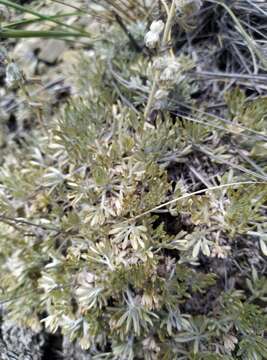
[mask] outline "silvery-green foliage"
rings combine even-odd
[[[0,213],[1,281],[7,314],[17,323],[40,331],[42,325],[51,333],[61,332],[64,337],[64,356],[82,359],[165,359],[266,359],[266,342],[263,337],[266,326],[266,316],[262,302],[266,301],[265,256],[266,210],[266,183],[239,184],[247,179],[247,169],[252,180],[261,173],[261,180],[265,178],[266,168],[263,140],[250,136],[240,141],[242,153],[231,160],[244,126],[256,130],[258,136],[264,135],[266,118],[266,102],[260,99],[245,101],[245,94],[237,90],[230,92],[226,100],[233,123],[225,125],[198,111],[192,98],[195,88],[193,81],[187,79],[187,72],[195,66],[188,56],[171,57],[163,55],[158,58],[159,86],[154,105],[155,118],[144,119],[143,110],[154,75],[153,62],[143,53],[134,52],[126,35],[114,23],[110,29],[114,35],[110,42],[98,42],[95,51],[85,53],[73,75],[77,82],[77,95],[50,120],[47,130],[36,128],[19,147],[11,138],[10,143],[16,150],[16,156],[4,160],[0,173]],[[173,114],[177,99],[192,107],[191,117]],[[248,163],[243,160],[242,154],[253,159]],[[226,187],[230,182],[240,185]],[[76,343],[71,349],[68,341]],[[232,131],[235,125],[240,132]],[[197,121],[186,121],[195,117]]]

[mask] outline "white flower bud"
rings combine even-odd
[[[145,43],[147,47],[151,49],[155,48],[157,44],[159,41],[159,34],[155,33],[154,33],[151,31],[150,31],[146,34],[145,39]]]
[[[150,31],[145,35],[145,43],[148,48],[155,48],[158,42],[159,42],[160,36],[164,28],[164,24],[162,20],[158,20],[160,21],[153,21],[150,27]]]
[[[161,34],[164,28],[164,22],[161,20],[157,21],[153,21],[150,27],[150,30],[155,33]]]

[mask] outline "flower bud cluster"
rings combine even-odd
[[[165,57],[160,57],[156,59],[153,64],[153,69],[159,72],[159,76],[158,83],[159,87],[155,94],[155,100],[161,102],[167,99],[169,92],[173,87],[177,83],[181,81],[183,77],[183,67],[179,60],[166,55]]]
[[[179,78],[180,78],[182,70],[182,66],[180,62],[176,59],[168,56],[160,58],[159,58],[155,60],[153,65],[155,69],[156,70],[160,71],[160,75],[159,79],[162,84],[166,86],[171,86],[176,83]]]
[[[153,21],[150,27],[150,29],[145,36],[145,43],[147,47],[151,49],[155,48],[158,44],[160,39],[160,36],[164,28],[164,22],[161,20],[157,21]]]

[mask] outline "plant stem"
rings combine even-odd
[[[175,0],[173,0],[172,3],[170,10],[168,12],[167,20],[164,31],[163,38],[162,37],[161,47],[164,49],[166,47],[171,29],[172,23],[173,18],[175,14]],[[145,107],[144,117],[146,118],[149,116],[154,99],[155,94],[157,90],[159,77],[159,71],[157,71],[154,78],[151,90],[149,96],[146,108]]]
[[[243,181],[239,182],[236,182],[223,184],[214,186],[196,191],[191,193],[187,193],[179,197],[173,199],[146,211],[126,220],[122,221],[120,224],[128,223],[130,221],[136,221],[136,220],[160,209],[168,205],[170,205],[185,199],[188,198],[205,193],[205,192],[214,191],[222,189],[226,189],[232,187],[246,185],[254,185],[267,184],[267,181]]]
[[[159,78],[159,71],[157,71],[154,78],[152,86],[148,99],[147,105],[145,109],[144,115],[145,119],[149,116],[151,108],[154,98],[157,89],[157,85]]]
[[[168,15],[166,24],[163,36],[162,43],[162,47],[164,48],[167,44],[169,33],[171,31],[172,21],[175,14],[175,0],[173,0],[172,3],[171,8]]]

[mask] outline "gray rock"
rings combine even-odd
[[[18,326],[14,323],[10,321],[3,321],[1,325],[0,346],[0,360],[41,360],[43,351],[42,350],[44,343],[44,337],[40,334],[35,334],[32,330],[24,328]]]
[[[63,53],[66,47],[65,42],[61,40],[49,39],[51,40],[48,40],[41,45],[43,45],[41,50],[38,56],[39,60],[41,60],[45,62],[50,64],[54,64],[62,53]]]

